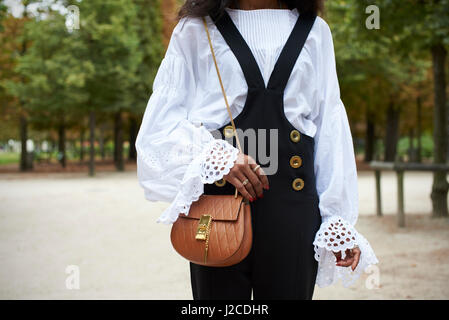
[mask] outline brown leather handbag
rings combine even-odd
[[[171,230],[171,241],[174,248],[181,256],[194,263],[207,266],[222,267],[236,264],[245,258],[250,251],[252,243],[251,208],[247,200],[240,196],[236,188],[235,195],[201,195],[198,200],[192,203],[188,215],[180,214],[178,218],[174,223]],[[222,82],[205,18],[203,16],[203,21],[206,31],[212,55],[226,105],[239,150],[242,151],[233,119]]]

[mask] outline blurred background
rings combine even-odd
[[[154,222],[167,204],[146,202],[137,181],[135,140],[152,87],[153,80],[166,49],[182,1],[170,0],[0,0],[0,299],[116,299],[191,299],[188,265],[171,247],[169,239],[170,228]],[[449,0],[327,0],[322,16],[329,24],[333,34],[342,99],[345,104],[353,136],[359,176],[359,219],[356,227],[371,243],[380,261],[377,267],[368,271],[353,287],[316,288],[315,299],[449,299],[449,222],[447,206],[448,190],[447,176],[449,131],[447,51],[449,47]]]

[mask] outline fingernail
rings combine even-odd
[[[269,186],[267,185],[268,186],[264,186],[264,189],[269,190]]]
[[[263,198],[263,194],[262,193],[259,197],[258,195],[259,198]]]

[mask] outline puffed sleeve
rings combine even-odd
[[[169,224],[174,222],[180,213],[188,214],[191,203],[196,200],[204,192],[203,183],[212,183],[220,179],[227,174],[237,158],[238,150],[223,139],[215,139],[207,129],[199,124],[190,122],[188,118],[189,110],[194,107],[196,87],[196,79],[193,64],[192,50],[188,50],[192,41],[188,32],[183,32],[182,26],[187,18],[183,18],[176,26],[172,34],[166,54],[161,63],[153,83],[153,91],[149,99],[138,134],[135,145],[137,152],[137,173],[139,184],[143,187],[145,198],[151,201],[162,201],[171,203],[156,221]]]
[[[334,49],[331,32],[327,23],[319,19],[319,25],[321,29],[321,50],[319,50],[317,72],[318,86],[321,97],[319,101],[319,113],[314,121],[317,127],[315,139],[314,165],[317,182],[317,190],[319,197],[319,207],[322,218],[322,224],[314,239],[315,253],[315,258],[319,263],[317,279],[316,283],[321,287],[329,286],[341,278],[344,286],[349,286],[360,276],[369,265],[378,263],[378,261],[368,241],[354,228],[358,215],[358,197],[357,174],[352,137],[345,108],[340,96],[340,92],[336,69]],[[358,245],[361,251],[361,258],[357,267],[353,272],[350,267],[342,267],[336,266],[336,259],[332,251],[337,252],[346,250],[354,247]]]

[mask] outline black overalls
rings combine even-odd
[[[244,131],[251,128],[258,132],[266,128],[266,138],[261,139],[262,135],[257,135],[257,145],[250,147],[243,137],[239,136],[242,148],[264,168],[265,152],[270,150],[269,130],[277,129],[278,141],[277,171],[271,175],[267,174],[270,188],[264,191],[264,197],[251,203],[253,234],[253,244],[249,255],[238,264],[228,267],[207,267],[190,263],[191,281],[194,299],[251,299],[251,290],[255,299],[312,299],[317,271],[317,263],[314,257],[313,241],[321,223],[314,173],[314,138],[297,131],[284,115],[283,93],[290,75],[316,17],[300,15],[279,57],[266,88],[258,65],[249,48],[226,11],[219,19],[213,19],[217,27],[239,62],[248,85],[248,92],[245,105],[241,113],[234,119],[237,128]],[[215,184],[204,184],[205,194],[234,194],[236,188],[229,183],[216,182]],[[260,143],[267,144],[261,158],[258,153]],[[236,146],[234,136],[227,140]],[[230,123],[219,129],[222,133]]]

